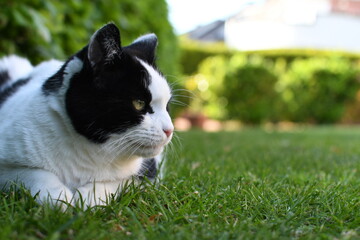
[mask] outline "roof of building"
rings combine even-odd
[[[189,38],[201,41],[209,42],[224,41],[224,30],[225,22],[230,20],[241,21],[264,21],[262,20],[280,22],[291,25],[311,25],[315,23],[318,16],[334,13],[340,13],[360,17],[360,0],[282,0],[268,0],[262,3],[254,4],[250,5],[235,15],[226,20],[218,20],[206,25],[200,26],[188,33]]]
[[[193,30],[188,33],[189,38],[194,39],[201,41],[211,42],[222,41],[224,40],[224,27],[225,21],[223,20],[218,20],[216,21],[211,23],[203,26],[200,26]]]

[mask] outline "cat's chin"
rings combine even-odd
[[[160,154],[163,150],[164,146],[155,146],[157,147],[152,146],[146,147],[148,146],[143,146],[137,150],[137,154],[142,157],[145,158],[151,158],[156,156]]]

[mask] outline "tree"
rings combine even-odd
[[[158,65],[165,74],[173,74],[177,72],[177,39],[168,20],[168,12],[165,0],[92,0],[66,0],[59,1],[37,0],[9,0],[0,2],[0,33],[1,37],[0,44],[0,55],[17,54],[29,58],[35,64],[47,59],[54,58],[64,60],[79,50],[88,43],[91,34],[103,25],[109,22],[113,22],[120,28],[122,39],[122,44],[126,45],[136,38],[145,33],[154,32],[159,38],[158,57]]]

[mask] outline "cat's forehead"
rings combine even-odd
[[[167,103],[171,97],[171,90],[165,78],[157,71],[151,66],[141,60],[139,60],[139,61],[147,71],[149,75],[150,79],[150,83],[148,86],[148,88],[151,94],[153,103],[154,102],[163,102]]]

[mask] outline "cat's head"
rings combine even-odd
[[[81,66],[81,70],[71,76],[65,97],[66,110],[73,126],[77,132],[96,144],[104,144],[111,150],[118,151],[122,154],[132,156],[151,157],[157,155],[171,139],[174,128],[168,110],[168,105],[171,98],[171,90],[165,78],[155,67],[155,54],[157,43],[157,37],[153,34],[144,35],[128,46],[121,46],[120,33],[117,27],[113,24],[107,24],[96,32],[91,38],[88,46],[68,61],[64,70],[71,69],[71,64]]]

